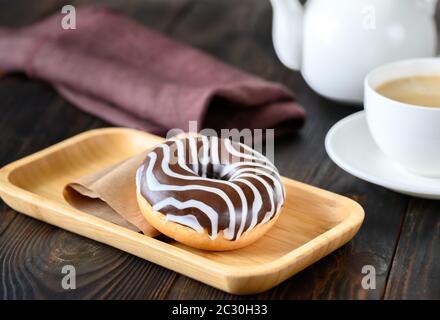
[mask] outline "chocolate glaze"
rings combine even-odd
[[[154,210],[166,215],[167,220],[182,224],[201,233],[206,229],[212,239],[216,238],[220,231],[224,230],[223,236],[229,240],[236,240],[246,231],[253,228],[260,223],[265,223],[272,219],[283,204],[285,196],[284,186],[276,169],[267,158],[245,145],[214,137],[199,136],[175,140],[170,140],[158,146],[148,154],[142,166],[138,169],[136,179],[137,187],[141,194],[152,206]]]

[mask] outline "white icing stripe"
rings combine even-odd
[[[199,174],[198,171],[198,159],[197,144],[195,138],[191,137],[188,138],[189,142],[189,148],[191,156],[191,163],[192,161],[193,170],[197,176]]]
[[[182,140],[175,140],[175,142],[177,146],[177,155],[178,159],[177,159],[179,166],[183,168],[185,170],[190,172],[191,173],[196,173],[186,165],[186,160],[184,157],[185,152],[184,151],[184,146]]]
[[[259,154],[258,158],[257,156],[253,156],[249,154],[238,152],[240,151],[236,150],[229,139],[225,139],[224,141],[224,145],[225,145],[227,151],[233,155],[238,157],[241,159],[245,159],[265,162],[265,164],[273,169],[274,165],[270,162],[269,163],[268,159],[260,154]],[[241,146],[245,145],[240,143],[240,147]],[[253,151],[255,150],[250,149]]]
[[[212,138],[211,136],[211,163],[215,166],[220,165],[219,151],[219,147],[218,142],[219,141],[217,137],[213,136]]]
[[[208,137],[206,136],[202,136],[202,142],[203,156],[201,160],[202,170],[202,177],[206,177],[207,167],[210,160],[208,155],[209,151],[209,144]]]
[[[274,165],[270,162],[268,158],[259,152],[254,149],[253,149],[247,145],[243,143],[239,142],[238,144],[244,149],[250,152],[258,157],[261,157],[259,158],[264,159],[264,161],[274,167]]]
[[[268,217],[267,216],[271,217],[275,212],[275,205],[273,195],[273,190],[271,186],[262,178],[256,175],[248,174],[242,174],[241,177],[250,177],[255,179],[262,183],[266,189],[271,203],[271,209],[270,211],[266,213],[265,217]],[[265,218],[264,218],[262,222],[260,223],[266,223],[268,220],[265,221]]]
[[[246,198],[241,188],[232,182],[207,178],[196,176],[188,176],[179,174],[174,172],[170,169],[168,165],[169,161],[170,149],[168,145],[164,144],[159,146],[163,149],[164,158],[163,156],[161,167],[164,173],[171,177],[184,180],[190,180],[209,181],[213,183],[225,184],[233,188],[238,194],[242,203],[242,220],[246,219],[247,211],[248,211],[247,202]],[[228,206],[229,211],[230,215],[230,223],[228,229],[225,231],[227,239],[232,239],[235,231],[236,216],[236,212]],[[225,194],[224,200],[226,201],[225,196],[230,203],[233,208],[232,201],[221,189],[212,188],[210,189],[215,189]]]
[[[203,233],[204,229],[200,224],[197,219],[194,215],[190,215],[180,216],[171,214],[167,214],[166,216],[166,220],[178,223],[184,225],[193,229],[197,232],[199,233]]]
[[[271,173],[274,172],[272,173],[279,174],[274,169],[264,164],[252,162],[246,162],[248,161],[244,162],[237,162],[224,167],[221,173],[221,176],[225,176],[238,167],[245,166],[259,167],[260,168],[265,169]]]
[[[258,214],[261,209],[263,202],[262,203],[262,198],[260,192],[250,181],[243,179],[235,179],[235,181],[244,183],[245,184],[250,187],[253,193],[254,197],[254,199],[252,207],[252,220],[250,225],[247,230],[251,230],[254,228],[258,221]]]
[[[284,189],[280,182],[274,177],[266,172],[255,168],[245,167],[247,168],[240,169],[233,173],[235,174],[229,179],[234,180],[240,177],[241,173],[246,172],[254,172],[258,174],[259,175],[265,176],[272,180],[277,191],[277,195],[278,195],[277,201],[281,201],[284,196]]]
[[[148,187],[153,191],[180,191],[197,190],[211,192],[216,194],[222,198],[226,203],[227,206],[230,213],[230,218],[232,229],[225,232],[228,239],[232,239],[234,235],[235,217],[236,216],[235,211],[234,205],[225,192],[217,188],[213,188],[205,186],[195,185],[178,186],[172,185],[164,185],[160,184],[154,175],[152,169],[157,159],[157,154],[153,152],[148,155],[150,157],[150,161],[146,170],[147,182]],[[162,160],[162,168],[165,173],[169,175],[169,172],[173,172],[169,168],[167,169],[167,164]],[[176,175],[188,178],[187,176],[180,175],[173,173],[171,173]],[[195,176],[190,178],[196,178]]]
[[[196,208],[200,210],[206,214],[211,221],[212,237],[214,240],[217,236],[218,228],[218,213],[212,208],[206,204],[202,202],[195,200],[189,200],[182,202],[174,198],[169,197],[157,203],[153,206],[153,210],[158,211],[167,206],[172,206],[178,209]]]
[[[263,194],[267,194],[270,201],[270,210],[262,213],[264,217],[260,223],[265,223],[270,220],[279,209],[284,201],[285,191],[277,170],[267,158],[246,145],[239,143],[243,148],[253,154],[243,153],[236,149],[230,140],[225,140],[214,137],[201,136],[200,138],[190,137],[186,138],[187,146],[184,140],[173,140],[177,147],[177,163],[173,162],[186,172],[183,174],[173,171],[170,166],[171,155],[171,151],[176,151],[167,144],[162,144],[157,147],[162,149],[163,156],[160,165],[163,174],[179,180],[194,181],[209,181],[213,186],[194,184],[172,185],[163,184],[158,181],[153,170],[158,159],[158,155],[155,150],[148,154],[148,166],[142,165],[136,173],[136,180],[137,190],[140,192],[141,180],[146,182],[146,186],[151,191],[190,191],[194,190],[216,194],[225,202],[229,216],[228,227],[223,230],[223,237],[228,240],[237,239],[247,230],[252,230],[258,223],[258,218],[263,207]],[[219,213],[212,207],[201,200],[192,199],[184,201],[180,201],[173,197],[169,196],[152,205],[153,209],[159,211],[169,205],[179,210],[194,208],[205,214],[211,224],[211,239],[215,239],[219,232]],[[197,219],[197,215],[190,214],[182,215],[176,215],[171,212],[166,213],[167,219],[189,227],[198,232],[203,232],[204,228]],[[223,150],[218,144],[224,145],[228,154],[251,161],[229,163],[223,164],[218,150]],[[242,208],[234,206],[233,198],[224,191],[220,185],[226,185],[232,188],[240,198]],[[207,170],[210,163],[215,173],[223,177],[235,170],[228,180],[215,179],[207,177]],[[248,201],[244,191],[248,187],[253,192],[253,199],[252,206]],[[251,214],[250,225],[246,227],[247,217]],[[201,140],[201,156],[199,159],[198,146]],[[241,210],[241,219],[237,219],[237,210]],[[272,185],[261,176],[267,177],[273,181]],[[244,178],[252,178],[256,180],[256,184]],[[186,164],[188,157],[192,165]],[[273,199],[277,193],[277,200]],[[268,204],[264,210],[268,210]]]

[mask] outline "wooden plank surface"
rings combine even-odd
[[[416,199],[412,199],[408,208],[404,223],[402,228],[396,253],[385,294],[386,299],[422,299],[427,298],[440,299],[440,210],[439,201],[432,201]]]
[[[145,25],[162,32],[171,37],[199,48],[230,64],[269,80],[281,82],[296,92],[298,99],[305,107],[308,113],[307,123],[299,135],[277,140],[275,159],[277,165],[283,175],[354,198],[364,207],[366,214],[364,225],[354,240],[339,250],[271,290],[250,298],[259,299],[305,299],[310,298],[323,299],[440,298],[439,258],[440,202],[411,198],[359,180],[337,168],[326,155],[324,148],[324,137],[329,128],[338,120],[358,110],[358,107],[340,105],[321,98],[307,86],[299,73],[288,70],[277,60],[271,42],[271,10],[269,1],[239,0],[147,0],[75,1],[45,0],[30,2],[25,0],[13,1],[0,0],[0,26],[18,26],[27,24],[58,10],[65,4],[83,5],[89,3],[105,4],[123,11]],[[212,299],[217,298],[240,299],[117,250],[26,217],[15,212],[0,202],[0,298],[57,298]],[[0,100],[3,106],[0,121],[0,166],[85,130],[109,125],[78,110],[65,101],[46,84],[15,74],[0,78]],[[69,291],[61,289],[61,267],[72,263],[77,269],[77,289]],[[376,290],[366,290],[361,287],[363,265],[373,265],[377,273]]]

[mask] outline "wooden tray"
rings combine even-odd
[[[122,128],[110,128],[93,130],[83,133],[3,167],[0,171],[0,195],[9,206],[18,211],[40,220],[117,248],[230,293],[239,294],[257,293],[271,288],[320,259],[349,241],[359,229],[364,217],[363,209],[355,202],[345,197],[285,178],[287,198],[283,212],[276,224],[264,237],[252,245],[242,249],[228,252],[209,252],[193,249],[172,241],[164,242],[127,229],[85,213],[70,206],[64,199],[62,193],[63,188],[67,183],[131,156],[162,141],[162,138],[140,131]]]

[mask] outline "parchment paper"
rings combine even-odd
[[[138,232],[142,232],[146,235],[154,237],[160,233],[148,223],[141,213],[137,204],[136,195],[135,174],[137,169],[145,158],[147,151],[145,151],[124,161],[95,173],[81,178],[68,184],[65,188],[64,193],[65,198],[71,205],[80,210],[127,228]]]

